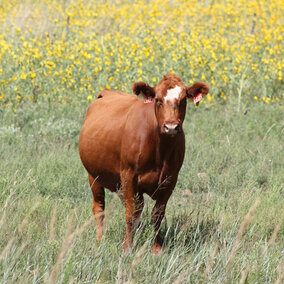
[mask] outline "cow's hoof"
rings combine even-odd
[[[131,252],[131,246],[128,242],[124,242],[123,247],[124,256],[125,255],[129,255]]]
[[[123,247],[123,252],[125,256],[129,255],[131,252],[131,248],[129,247]]]
[[[160,244],[156,243],[155,243],[152,249],[152,254],[154,255],[158,255],[162,253],[162,246]]]
[[[103,237],[103,232],[101,231],[97,231],[96,234],[96,240],[99,242],[101,242]]]

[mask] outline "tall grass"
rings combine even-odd
[[[187,146],[185,161],[181,170],[177,186],[169,202],[162,228],[165,238],[164,253],[158,257],[150,254],[154,235],[149,216],[153,202],[147,197],[141,224],[134,238],[134,247],[131,255],[123,256],[122,243],[125,231],[124,208],[120,200],[112,193],[106,191],[107,213],[104,237],[101,244],[95,241],[95,224],[91,208],[91,195],[86,174],[79,159],[77,147],[78,135],[85,112],[80,108],[66,108],[52,110],[53,123],[50,125],[50,111],[44,108],[22,107],[26,118],[23,122],[7,112],[2,120],[2,129],[16,129],[12,134],[8,131],[1,131],[0,157],[1,214],[0,243],[0,270],[2,283],[13,282],[33,283],[42,282],[68,282],[155,283],[227,282],[256,283],[281,283],[283,263],[283,220],[284,212],[281,132],[283,127],[281,121],[282,113],[279,107],[271,105],[254,105],[248,105],[247,113],[239,112],[234,105],[216,105],[214,109],[188,107],[184,128]],[[43,131],[49,128],[59,129],[60,124],[63,130]],[[68,130],[71,123],[74,127]]]

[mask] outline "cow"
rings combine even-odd
[[[155,202],[151,215],[151,219],[155,232],[155,238],[152,253],[159,254],[162,250],[162,238],[160,234],[160,226],[165,213],[165,208],[177,182],[179,172],[184,159],[185,149],[185,138],[182,126],[186,114],[187,98],[197,104],[209,91],[208,84],[201,82],[197,82],[190,87],[186,86],[176,74],[167,74],[154,88],[143,82],[137,82],[133,84],[133,95],[116,91],[104,90],[99,93],[97,98],[88,108],[79,139],[79,152],[81,160],[88,173],[89,181],[93,196],[92,209],[97,222],[96,239],[100,241],[103,235],[103,225],[105,201],[105,187],[113,192],[121,192],[125,206],[126,232],[123,247],[125,253],[129,252],[131,248],[134,229],[138,223],[144,204],[143,194],[149,195]],[[144,96],[145,100],[138,99],[140,94]]]

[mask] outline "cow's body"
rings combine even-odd
[[[184,136],[183,132],[180,133],[178,139],[170,137],[160,137],[157,130],[158,126],[155,117],[154,106],[154,102],[146,104],[136,96],[117,92],[101,91],[101,97],[93,102],[89,108],[81,134],[80,145],[80,155],[89,174],[102,186],[112,191],[116,191],[121,189],[120,173],[123,168],[128,167],[132,167],[137,174],[138,183],[137,188],[137,192],[143,194],[144,192],[156,200],[163,187],[162,184],[166,184],[172,181],[176,181],[178,173],[183,161],[185,148],[184,143]]]
[[[97,220],[97,239],[101,239],[102,235],[103,212],[104,208],[104,187],[116,192],[122,188],[125,206],[127,227],[124,246],[125,251],[129,250],[132,240],[132,228],[138,220],[143,208],[143,193],[147,194],[156,201],[152,214],[152,219],[157,234],[153,250],[154,254],[160,252],[162,243],[159,234],[159,228],[164,215],[166,204],[175,186],[180,168],[183,162],[185,149],[185,137],[181,126],[185,115],[186,99],[186,87],[176,75],[167,75],[154,89],[143,83],[138,83],[134,91],[137,95],[140,91],[153,97],[157,92],[156,101],[146,103],[135,96],[115,91],[106,90],[101,92],[98,97],[89,107],[80,136],[79,143],[80,157],[89,174],[89,179],[93,194],[93,211]],[[164,96],[164,106],[159,106],[158,99],[162,100]],[[175,106],[173,111],[173,105],[179,105],[179,112]],[[197,93],[192,86],[191,92]],[[182,87],[184,93],[180,92]],[[207,88],[204,93],[208,92]]]

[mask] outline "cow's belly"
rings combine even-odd
[[[152,171],[145,173],[138,176],[138,191],[141,193],[145,193],[147,194],[154,199],[155,199],[155,195],[159,190],[158,185],[159,179],[159,175],[160,175],[158,171]]]
[[[151,172],[144,173],[139,175],[138,178],[138,192],[147,194],[154,199],[155,199],[155,194],[158,193],[159,189],[158,185],[159,177],[159,173],[155,171],[151,171]],[[92,174],[93,178],[102,186],[108,189],[113,192],[115,192],[121,189],[121,182],[119,173],[115,174],[113,173],[99,172],[95,172],[93,173]]]
[[[105,173],[100,172],[96,172],[91,174],[93,177],[101,186],[106,188],[113,192],[115,192],[121,189],[121,185],[120,176],[119,174],[110,173],[103,172]]]

